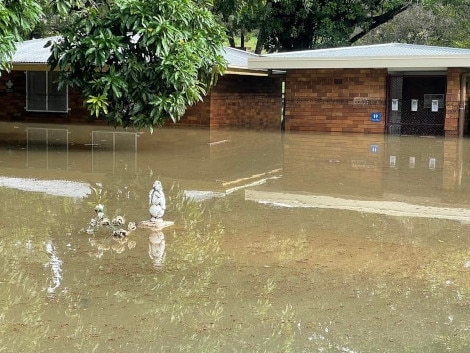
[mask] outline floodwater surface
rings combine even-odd
[[[93,126],[69,126],[3,123],[0,130],[0,272],[0,352],[350,352],[470,352],[470,143],[466,140],[401,136],[364,135],[192,130],[167,128],[148,133]],[[175,223],[159,231],[140,226],[149,218],[149,193],[155,180],[162,181],[167,207],[163,219]],[[97,221],[96,205],[102,205],[110,225]]]

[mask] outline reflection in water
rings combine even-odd
[[[52,275],[47,288],[47,296],[52,299],[55,298],[56,291],[61,284],[62,280],[62,264],[63,264],[62,260],[58,257],[57,252],[53,243],[50,239],[46,244],[46,253],[50,256],[50,260],[46,266],[51,268]]]
[[[151,232],[149,236],[149,248],[148,253],[153,265],[154,269],[160,270],[162,266],[164,261],[165,251],[165,236],[161,230]]]
[[[349,199],[327,196],[306,195],[289,193],[269,192],[250,190],[245,190],[245,199],[255,201],[264,204],[269,204],[280,207],[305,207],[330,209],[348,210],[361,212],[382,214],[394,216],[411,217],[417,217],[454,220],[470,224],[470,209],[466,208],[425,206],[403,202],[391,201],[380,201]]]
[[[75,182],[64,180],[41,180],[30,178],[24,178],[6,177],[2,176],[0,179],[0,186],[17,189],[25,191],[43,192],[55,196],[63,196],[77,198],[85,198],[91,191],[89,185],[85,183]]]
[[[25,143],[26,127],[7,124],[0,129],[6,148],[0,150],[1,178],[18,178],[19,187],[27,180],[66,181],[97,186],[81,197],[5,185],[0,188],[2,220],[0,229],[1,295],[0,336],[5,351],[168,352],[469,352],[470,344],[468,332],[470,287],[470,245],[468,241],[470,200],[470,140],[365,135],[281,134],[230,131],[168,129],[119,135],[105,132],[92,136],[93,127],[68,127],[69,149],[58,154],[47,152],[49,167],[43,163],[46,151]],[[121,238],[113,235],[112,227],[125,229],[123,220],[149,219],[148,190],[156,178],[162,182],[167,197],[165,215],[176,224],[164,232],[138,228]],[[47,286],[54,297],[53,302],[40,295],[45,262],[48,266]],[[99,217],[96,211],[91,225],[89,216],[97,204],[106,205]],[[67,168],[50,169],[66,160]]]
[[[26,130],[27,152],[27,166],[50,169],[61,169],[68,170],[69,129],[35,127],[28,127]],[[38,158],[38,152],[41,152],[41,158]],[[32,158],[29,158],[32,152]]]
[[[127,171],[135,171],[137,167],[137,151],[138,133],[134,132],[120,131],[107,131],[93,130],[91,133],[91,146],[92,168],[93,172],[107,171],[110,170],[116,173]]]

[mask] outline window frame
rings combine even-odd
[[[36,112],[59,113],[68,113],[70,109],[69,107],[68,92],[68,86],[65,87],[65,92],[63,96],[65,100],[65,106],[64,110],[50,109],[50,101],[52,97],[49,93],[50,87],[57,88],[58,84],[54,82],[50,82],[50,71],[37,71],[32,70],[28,71],[25,71],[26,79],[26,103],[25,110],[29,112]],[[31,73],[38,74],[43,73],[45,76],[44,80],[45,98],[45,109],[38,109],[30,108],[30,98],[32,93],[30,91],[30,87]]]

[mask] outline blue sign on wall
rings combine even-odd
[[[370,152],[373,153],[378,153],[380,149],[379,145],[377,144],[371,144],[370,147]]]
[[[370,120],[373,122],[380,122],[381,120],[381,113],[379,112],[373,112],[372,114],[371,112]]]

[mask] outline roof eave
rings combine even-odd
[[[234,75],[257,76],[266,76],[270,75],[268,70],[260,69],[249,69],[242,67],[229,66],[225,71],[224,74],[225,75],[231,74]]]
[[[466,55],[458,56],[445,56],[425,57],[421,56],[395,57],[348,57],[336,58],[328,57],[316,58],[298,57],[294,58],[282,57],[269,57],[249,58],[248,63],[248,69],[329,69],[356,68],[360,69],[371,68],[401,69],[408,68],[417,68],[427,70],[436,69],[440,70],[451,67],[470,67],[470,56]]]
[[[48,64],[44,63],[26,63],[14,62],[11,70],[14,71],[50,71],[50,67]]]

